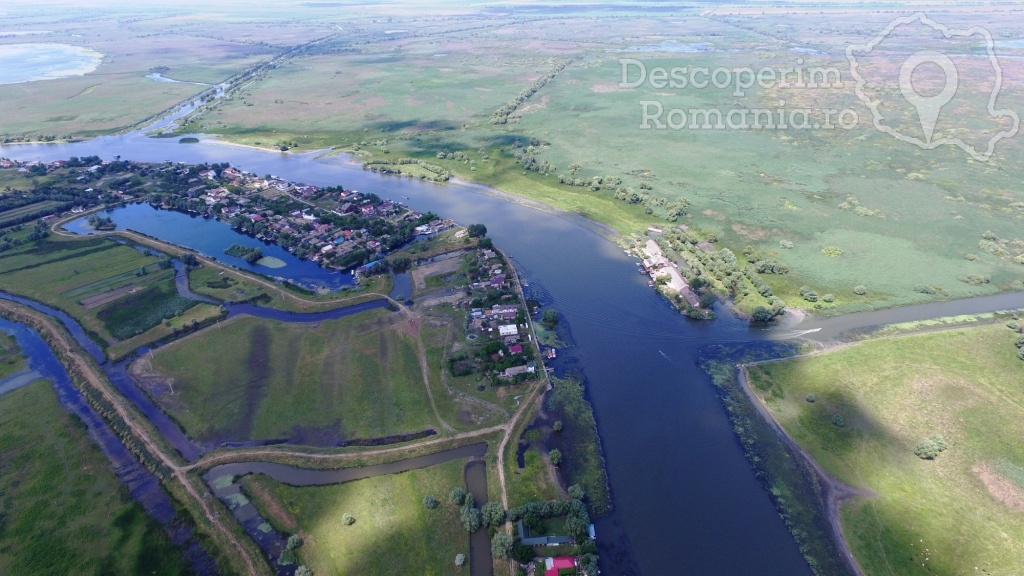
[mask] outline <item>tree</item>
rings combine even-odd
[[[548,328],[551,329],[555,328],[559,322],[559,316],[557,312],[553,309],[549,309],[544,312],[542,316],[541,323]]]
[[[577,484],[573,484],[568,489],[568,493],[571,498],[575,500],[583,500],[585,497],[585,492],[583,488]]]
[[[465,564],[466,559],[465,555],[460,553],[456,555],[455,560],[455,565],[457,566],[461,566]]]
[[[486,526],[498,526],[505,523],[506,516],[506,512],[499,502],[487,502],[481,509],[483,524]]]
[[[511,557],[514,546],[514,540],[510,535],[504,532],[499,532],[492,538],[492,553],[497,557],[505,559]]]
[[[347,512],[343,514],[342,523],[347,526],[354,524],[356,520],[351,514]]]
[[[751,321],[761,323],[769,322],[774,316],[773,312],[769,309],[762,306],[757,306],[754,310],[751,316]]]
[[[313,576],[312,572],[309,568],[304,565],[301,565],[296,569],[295,576]]]
[[[430,509],[434,509],[438,507],[439,503],[437,499],[434,495],[430,494],[423,498],[423,503],[426,508]]]
[[[861,295],[862,296],[867,294],[867,290],[866,286],[862,285],[858,285],[853,288],[853,292],[857,295]]]
[[[563,430],[563,422],[560,420],[556,420],[553,425],[553,428],[554,432],[559,433]]]
[[[472,533],[479,529],[482,524],[482,518],[480,510],[475,507],[475,501],[470,493],[466,498],[460,512],[460,515],[467,532]]]
[[[460,487],[454,487],[450,492],[449,497],[450,501],[454,504],[459,506],[463,505],[466,499],[466,494],[465,490]]]
[[[293,550],[302,546],[303,541],[300,535],[296,534],[292,534],[287,540],[286,545],[286,550]]]
[[[552,464],[558,467],[562,460],[562,453],[557,449],[552,449],[549,453],[549,458]]]
[[[485,237],[487,233],[487,229],[485,225],[481,224],[472,224],[467,227],[467,232],[470,238],[481,238]]]
[[[582,573],[592,576],[598,574],[598,556],[594,554],[584,554],[580,560],[579,567]]]
[[[535,552],[532,546],[527,545],[517,540],[512,552],[512,558],[520,564],[528,564],[535,558]]]

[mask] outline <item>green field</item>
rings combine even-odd
[[[299,533],[305,542],[298,552],[299,563],[307,565],[315,574],[352,575],[469,575],[469,566],[456,567],[455,560],[457,554],[469,555],[469,538],[459,518],[458,508],[449,502],[448,493],[455,486],[463,487],[463,461],[453,461],[422,469],[328,486],[298,488],[285,485],[263,476],[248,476],[243,479],[243,488],[273,526],[285,534]],[[429,494],[436,497],[441,504],[434,510],[424,507],[423,498]],[[347,526],[340,521],[346,512],[355,518],[355,524]]]
[[[403,21],[402,30],[419,32],[402,37],[365,29],[378,53],[316,53],[294,58],[184,130],[213,131],[235,141],[264,146],[294,143],[302,149],[336,146],[366,161],[409,156],[440,164],[457,175],[608,224],[623,233],[641,232],[649,225],[667,225],[659,210],[614,199],[619,187],[672,200],[689,200],[689,214],[678,222],[715,234],[723,247],[782,262],[790,273],[763,277],[788,305],[832,313],[1024,289],[1024,266],[1012,260],[1024,253],[1020,224],[1024,217],[1024,200],[1018,185],[1024,172],[1018,141],[1003,141],[990,162],[977,162],[951,146],[925,152],[872,129],[868,110],[854,97],[850,84],[824,91],[753,87],[737,97],[730,88],[622,88],[620,58],[639,58],[650,68],[660,66],[784,68],[799,58],[804,67],[835,67],[849,76],[844,47],[882,29],[890,18],[865,8],[835,7],[844,15],[823,35],[818,10],[798,9],[784,14],[741,10],[728,16],[710,16],[683,8],[669,21],[637,13],[618,13],[614,24],[568,14],[521,22],[508,19],[488,30]],[[853,130],[639,130],[640,101],[659,101],[669,108],[773,107],[781,100],[802,108],[854,108],[861,121]],[[506,124],[491,124],[490,114],[568,58],[574,61],[518,107]],[[963,113],[941,126],[943,135],[984,132],[984,118],[965,109],[978,103],[968,99]],[[960,13],[949,18],[965,26],[980,22],[1011,38],[1017,17],[998,21]],[[510,152],[522,153],[532,141],[528,156],[553,166],[546,175],[522,169]],[[567,175],[588,183],[595,177],[622,181],[614,186],[565,186],[558,179]],[[999,96],[1008,106],[1024,101],[1024,88],[1009,82]],[[981,83],[984,66],[961,66],[962,78]],[[810,303],[799,295],[803,285],[831,298]],[[914,130],[916,120],[900,111],[894,120],[903,130]],[[1009,57],[1003,64],[1016,74],[1020,64]],[[442,152],[461,152],[459,159],[437,159]],[[465,15],[463,22],[492,26]]]
[[[62,574],[184,575],[190,573],[163,530],[128,495],[109,467],[108,461],[90,440],[82,424],[60,406],[49,382],[41,380],[0,397],[0,573],[11,575]]]
[[[245,316],[161,349],[154,355],[153,366],[159,373],[173,379],[173,394],[157,397],[192,436],[204,441],[281,438],[333,440],[380,437],[437,427],[425,389],[413,338],[403,333],[394,316],[381,309],[318,324],[289,324]]]
[[[102,343],[114,344],[118,341],[145,334],[141,343],[154,340],[170,332],[160,330],[162,320],[185,312],[198,302],[179,297],[174,288],[173,269],[158,266],[159,259],[109,239],[94,238],[79,241],[51,239],[23,245],[0,254],[0,289],[26,296],[66,311],[77,320]],[[87,299],[132,286],[137,291],[91,307]]]
[[[843,483],[874,493],[842,505],[842,526],[857,559],[868,575],[958,574],[981,573],[1006,576],[1020,573],[1024,530],[1020,515],[1024,510],[1024,450],[1019,441],[1019,424],[1024,416],[1024,391],[1021,387],[1022,362],[1016,357],[1015,334],[999,324],[870,341],[822,354],[750,367],[753,386],[788,433]],[[940,435],[949,446],[935,460],[924,460],[914,454],[919,442]]]

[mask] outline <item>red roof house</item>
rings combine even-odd
[[[557,557],[555,558],[547,558],[545,562],[545,576],[559,576],[560,571],[568,569],[573,571],[576,567],[575,559],[572,557]]]

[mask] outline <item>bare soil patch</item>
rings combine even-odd
[[[1024,513],[1024,491],[1009,479],[1001,475],[986,464],[977,464],[972,469],[985,486],[989,493],[997,500],[1012,510]]]

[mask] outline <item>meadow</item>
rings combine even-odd
[[[1024,239],[1019,231],[1024,215],[1024,200],[1017,186],[1024,171],[1018,141],[1003,141],[990,162],[978,162],[950,145],[926,151],[874,130],[869,111],[855,97],[844,51],[847,44],[872,38],[893,16],[854,6],[837,6],[835,21],[825,24],[815,9],[762,15],[740,10],[716,14],[678,9],[670,17],[617,13],[612,27],[571,13],[539,14],[531,21],[463,18],[481,28],[404,22],[405,35],[391,35],[371,27],[364,29],[370,49],[316,53],[291,59],[182,131],[199,129],[249,144],[272,146],[287,141],[306,149],[334,146],[365,161],[409,156],[441,165],[458,176],[591,218],[626,234],[641,232],[651,225],[670,225],[656,208],[615,199],[619,187],[690,205],[679,221],[733,250],[780,262],[789,272],[763,278],[787,304],[827,314],[1024,289]],[[797,107],[854,109],[860,121],[852,130],[641,130],[641,101],[658,101],[668,108],[773,108],[784,100]],[[732,88],[621,87],[621,57],[639,59],[648,67],[789,67],[834,67],[842,73],[841,85],[819,90],[755,86],[736,96]],[[938,126],[940,135],[988,134],[973,94]],[[987,24],[1002,40],[1015,38],[1016,13],[997,18],[953,11],[944,15],[955,25]],[[572,61],[516,107],[504,123],[492,123],[495,112],[561,63]],[[1001,102],[1011,106],[1024,98],[1016,59],[1007,58]],[[984,86],[984,65],[958,62],[964,84]],[[910,41],[901,37],[878,63],[883,72],[904,56]],[[907,110],[899,109],[894,121],[901,130],[920,130]],[[544,167],[540,174],[517,161],[529,147],[527,156]],[[801,297],[803,287],[831,298],[812,302]],[[1002,49],[1016,57],[1021,50],[1009,41]],[[566,176],[586,185],[563,185]],[[459,151],[459,158],[438,156]]]
[[[460,520],[458,508],[449,501],[448,494],[456,486],[464,488],[463,461],[452,461],[422,469],[320,487],[292,487],[261,476],[247,476],[242,481],[244,491],[276,529],[286,534],[300,533],[304,542],[298,553],[299,563],[308,566],[314,574],[357,575],[369,574],[392,575],[416,574],[435,575],[468,575],[469,565],[455,566],[456,554],[469,555],[469,538]],[[427,508],[422,501],[428,495],[433,495],[440,504],[434,509]],[[341,519],[346,512],[356,519],[352,525],[345,525]]]
[[[1020,522],[1024,489],[1024,452],[1019,443],[1018,424],[1024,416],[1024,393],[1020,386],[1021,363],[1013,346],[1018,335],[999,324],[867,341],[822,354],[751,366],[751,384],[786,431],[822,465],[844,483],[866,492],[841,506],[842,528],[864,573],[901,575],[982,573],[1007,575],[1019,573],[1024,525]],[[923,445],[940,437],[946,448],[933,459],[918,457]]]
[[[440,426],[432,412],[419,365],[414,338],[395,316],[383,310],[375,310],[340,319],[311,324],[292,324],[244,316],[206,330],[158,350],[152,357],[152,369],[171,381],[153,393],[166,410],[179,421],[192,437],[205,441],[289,438],[294,442],[335,443],[342,440],[373,438],[416,432]]]
[[[0,562],[0,572],[10,574],[125,574],[185,575],[191,573],[164,531],[129,496],[110,468],[107,460],[91,441],[83,425],[61,407],[49,382],[40,380],[0,397]]]
[[[80,322],[101,345],[107,347],[132,338],[141,343],[151,342],[170,333],[168,327],[162,325],[163,319],[181,315],[198,303],[176,295],[172,268],[160,266],[160,259],[110,239],[95,238],[82,240],[48,239],[23,245],[0,253],[0,289],[28,297],[63,310]],[[106,296],[112,294],[118,297],[106,302]]]

